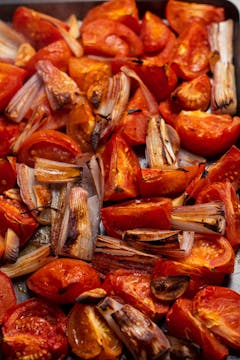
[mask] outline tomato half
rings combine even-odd
[[[199,110],[206,111],[210,103],[211,95],[211,86],[210,79],[207,74],[203,74],[190,81],[186,81],[181,84],[172,92],[171,97],[172,101],[181,109],[186,110]]]
[[[39,130],[27,138],[21,146],[18,152],[17,156],[19,162],[23,162],[30,166],[34,166],[34,161],[35,157],[39,157],[46,158],[52,160],[66,162],[75,163],[76,157],[82,155],[79,145],[69,136],[65,134],[55,130]]]
[[[105,176],[104,201],[114,200],[112,201],[122,200],[130,198],[135,198],[139,194],[138,185],[138,179],[140,175],[140,165],[137,156],[133,150],[119,133],[113,135],[106,145],[102,154],[102,156],[104,167]]]
[[[82,30],[82,41],[84,49],[87,54],[91,54],[107,56],[120,57],[132,57],[141,55],[143,51],[142,43],[139,37],[129,28],[125,25],[116,20],[112,20],[104,18],[100,18],[93,21],[87,24]]]
[[[26,76],[26,71],[17,66],[6,63],[0,62],[0,86],[1,90],[0,95],[0,110],[3,111],[15,93],[20,89],[23,84],[24,79]]]
[[[121,237],[121,235],[124,230],[128,230],[136,228],[147,228],[170,229],[170,219],[172,207],[172,201],[167,198],[151,198],[147,199],[131,200],[122,203],[106,207],[101,209],[101,216],[103,224],[109,236],[117,237]]]
[[[32,45],[38,49],[47,45],[55,41],[62,39],[62,37],[58,29],[52,24],[56,23],[60,26],[67,30],[68,29],[68,25],[53,17],[49,16],[45,14],[23,6],[19,6],[15,11],[13,15],[13,26],[15,30],[21,33],[29,40]]]
[[[194,18],[201,18],[207,24],[214,22],[219,22],[225,19],[224,7],[220,7],[212,6],[214,5],[187,2],[175,0],[168,0],[166,8],[166,18],[171,26],[177,33],[181,33],[189,22],[194,21]]]
[[[167,327],[170,333],[174,336],[191,340],[198,344],[201,347],[203,359],[210,360],[208,359],[220,360],[225,359],[228,354],[228,348],[220,342],[216,336],[197,318],[193,315],[193,302],[188,299],[180,298],[182,299],[177,299],[169,311],[166,318]]]
[[[208,40],[208,34],[207,27],[203,21],[196,20],[186,26],[186,27],[177,39],[175,52],[172,61],[172,65],[178,76],[183,79],[190,80],[196,77],[209,71],[209,64],[210,48]]]
[[[169,28],[160,17],[156,15],[149,11],[144,14],[141,25],[140,37],[143,43],[144,51],[146,53],[150,53],[159,51],[165,47],[168,41],[171,31]]]
[[[194,313],[206,327],[214,333],[222,338],[225,343],[236,349],[240,349],[240,294],[231,289],[218,286],[206,286],[195,295],[193,302],[193,309]]]
[[[93,359],[98,360],[117,359],[122,351],[122,347],[121,343],[113,331],[93,305],[82,304],[76,303],[71,310],[68,316],[67,335],[69,343],[73,353],[80,357],[82,359]]]
[[[188,150],[196,154],[204,156],[214,156],[227,150],[236,142],[239,137],[240,131],[240,118],[235,116],[233,118],[229,115],[221,115],[211,114],[197,110],[195,111],[181,111],[179,115],[175,119],[175,127],[180,137],[181,145]]]
[[[0,324],[2,324],[3,318],[6,311],[12,306],[16,305],[17,300],[12,281],[11,280],[6,274],[1,271],[0,272]]]
[[[38,226],[39,225],[35,219],[31,214],[25,205],[17,200],[13,199],[9,199],[1,194],[0,199],[0,213],[1,233],[3,237],[9,227],[19,236],[20,242],[20,246],[23,246],[30,238],[34,233]]]
[[[51,359],[60,360],[66,357],[68,349],[67,339],[65,334],[66,330],[66,317],[62,310],[55,305],[54,306],[40,299],[33,298],[12,307],[4,314],[2,330],[3,334],[3,341],[2,348],[5,360],[14,360],[20,358]]]
[[[63,71],[67,71],[68,67],[68,63],[70,58],[72,55],[72,53],[64,40],[58,40],[44,47],[43,47],[34,54],[26,64],[25,67],[29,74],[30,75],[37,71],[36,70],[35,66],[39,60],[47,60],[51,61],[52,64],[58,68]]]
[[[114,272],[108,274],[103,284],[103,288],[107,291],[109,295],[113,295],[118,296],[125,302],[135,307],[147,315],[151,318],[156,320],[162,318],[167,312],[169,308],[169,304],[156,299],[153,295],[151,291],[150,284],[152,278],[151,274],[144,271],[136,270],[131,270],[119,269]]]
[[[233,186],[228,180],[224,182],[214,182],[207,185],[199,192],[196,198],[196,203],[200,204],[201,203],[220,200],[224,202],[225,208],[226,228],[225,235],[234,249],[240,244],[240,220],[239,201],[235,190]]]
[[[118,0],[110,0],[112,1],[105,2],[97,6],[94,6],[86,15],[83,20],[83,25],[82,23],[81,30],[85,27],[85,25],[97,19],[105,18],[109,19],[116,20],[124,24],[133,30],[133,31],[138,32],[140,27],[139,22],[139,18],[138,9],[135,0],[121,0],[121,2]]]
[[[83,292],[100,286],[100,280],[96,271],[87,263],[81,260],[66,258],[60,258],[52,261],[38,270],[29,277],[26,282],[28,287],[35,293],[49,300],[60,304],[73,303],[78,296]]]

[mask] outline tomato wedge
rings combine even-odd
[[[138,179],[140,175],[140,166],[138,158],[133,150],[119,133],[113,135],[106,145],[102,154],[103,164],[104,164],[105,178],[104,201],[108,201],[110,200],[115,201],[122,200],[130,198],[134,198],[138,196],[139,192],[138,187]]]
[[[67,30],[69,28],[67,24],[53,17],[40,12],[34,10],[24,6],[19,6],[15,11],[13,15],[13,26],[15,30],[21,33],[29,40],[32,45],[38,49],[47,45],[55,41],[62,39],[62,37],[59,31],[54,24],[56,23],[60,26]]]
[[[6,232],[9,227],[19,236],[20,242],[20,246],[23,246],[30,238],[33,235],[39,224],[38,223],[28,210],[26,206],[22,203],[15,199],[10,199],[3,195],[0,195],[0,213],[1,233],[4,238]]]
[[[202,350],[202,355],[203,359],[210,360],[208,359],[220,360],[225,359],[229,352],[227,347],[221,343],[218,339],[199,319],[194,316],[193,311],[193,302],[188,299],[180,298],[182,299],[177,299],[169,311],[166,317],[167,327],[170,333],[174,336],[191,340],[198,344]]]
[[[207,27],[204,22],[196,19],[193,23],[189,23],[177,39],[175,52],[173,56],[172,62],[172,66],[180,78],[187,80],[195,79],[194,78],[209,71],[209,64],[210,48],[208,40],[208,34]]]
[[[223,341],[232,347],[240,350],[240,311],[239,313],[240,305],[240,294],[228,288],[217,286],[206,286],[195,295],[193,302],[193,309],[195,316],[197,316],[204,325],[216,335],[221,337]]]
[[[60,258],[52,261],[41,268],[31,275],[27,280],[27,286],[35,293],[56,303],[62,304],[73,303],[78,296],[83,292],[100,286],[100,280],[96,271],[87,263],[81,260],[66,258]]]
[[[19,89],[20,89],[27,74],[25,70],[18,67],[17,66],[6,63],[0,62],[0,86],[1,90],[0,95],[0,110],[3,111],[11,99]]]
[[[80,357],[82,359],[94,359],[98,360],[117,359],[122,351],[122,347],[121,343],[113,331],[93,305],[82,304],[76,303],[72,308],[68,316],[67,333],[68,341],[73,353]]]
[[[181,33],[189,22],[194,21],[194,18],[201,18],[207,24],[214,22],[219,22],[225,20],[225,11],[223,7],[217,7],[212,5],[206,4],[202,4],[194,2],[187,2],[175,0],[168,0],[166,8],[166,18],[171,26],[177,33]]]
[[[20,358],[50,359],[61,360],[66,357],[68,349],[67,339],[65,334],[66,330],[66,317],[62,310],[55,305],[50,304],[43,300],[35,298],[32,298],[28,300],[12,307],[5,313],[2,326],[3,338],[2,350],[5,357],[3,358],[12,360]]]
[[[155,197],[157,198],[152,198],[135,200],[131,200],[114,205],[106,207],[101,209],[101,216],[103,224],[109,236],[117,237],[121,237],[121,235],[124,230],[128,230],[136,228],[147,228],[170,229],[170,219],[172,207],[172,201],[167,198],[159,198]]]
[[[240,131],[240,118],[236,116],[232,118],[230,115],[221,115],[211,114],[197,110],[195,111],[181,111],[179,115],[175,119],[175,127],[180,137],[181,145],[193,153],[204,156],[215,156],[229,149],[236,142],[239,137]]]
[[[15,158],[9,158],[11,157],[7,158],[0,158],[0,194],[1,194],[5,193],[3,192],[14,187],[16,183],[17,179],[16,168],[16,163]]]
[[[167,312],[169,308],[169,303],[158,300],[154,297],[151,291],[150,284],[152,278],[151,274],[144,271],[134,270],[119,269],[111,273],[108,274],[103,284],[103,288],[107,291],[109,295],[119,296],[124,302],[128,303],[144,313],[150,317],[151,319],[158,320],[164,316]]]
[[[16,305],[17,300],[12,281],[11,280],[6,274],[1,271],[0,272],[0,324],[2,324],[4,315],[7,310],[12,306]]]
[[[18,136],[20,132],[20,127],[21,125],[10,122],[4,117],[0,115],[0,136],[1,140],[0,147],[0,155],[1,157],[6,156],[11,152],[10,150],[12,145],[14,141]]]
[[[40,157],[58,161],[74,163],[76,159],[76,157],[82,155],[81,150],[78,144],[69,136],[65,134],[55,130],[39,130],[27,138],[21,146],[19,150],[17,155],[18,161],[26,164],[33,167],[35,157]]]

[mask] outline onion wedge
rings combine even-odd
[[[171,225],[172,229],[179,229],[187,231],[194,231],[200,233],[204,233],[209,234],[218,233],[223,235],[225,233],[226,223],[225,214],[225,210],[223,202],[218,201],[194,205],[181,206],[173,208],[171,216]]]
[[[168,340],[160,328],[149,318],[141,312],[129,304],[121,304],[112,298],[108,297],[101,302],[97,307],[109,325],[119,338],[120,338],[136,360],[157,359],[164,355],[170,349],[170,345]]]
[[[25,42],[25,38],[5,22],[1,20],[0,21],[0,57],[5,60],[10,60],[14,62],[16,58],[18,51],[20,45]]]

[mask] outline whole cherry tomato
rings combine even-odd
[[[92,266],[82,260],[66,258],[58,258],[45,265],[30,276],[27,280],[27,286],[35,293],[56,303],[62,304],[73,303],[78,296],[85,291],[100,287],[100,280],[98,274],[92,267]]]
[[[43,300],[35,298],[31,298],[26,301],[11,307],[4,315],[2,328],[3,336],[2,350],[4,355],[4,359],[9,360],[13,360],[26,357],[33,358],[51,359],[60,360],[66,357],[68,349],[66,334],[66,324],[67,320],[63,311],[55,305],[50,304]]]

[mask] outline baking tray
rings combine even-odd
[[[82,1],[76,0],[10,0],[0,0],[0,19],[9,23],[15,10],[20,5],[27,6],[38,11],[51,15],[63,20],[67,19],[71,14],[75,14],[80,21],[91,8],[103,2],[98,0],[93,1],[89,0]],[[194,2],[214,5],[224,7],[226,19],[232,19],[234,22],[234,37],[233,41],[234,53],[233,62],[235,66],[237,89],[237,98],[240,99],[240,4],[240,0],[233,0],[234,2],[223,0],[194,0]],[[146,10],[156,13],[160,17],[164,18],[164,11],[167,0],[137,0],[137,4],[141,18]],[[224,285],[240,293],[240,250],[236,256],[235,270],[233,274],[227,278]],[[18,298],[18,302],[24,301],[28,295],[22,278],[15,282],[15,287]],[[240,354],[238,352],[233,354],[229,355],[228,360],[240,360]],[[240,100],[238,102],[236,115],[240,116]],[[124,356],[122,360],[131,360]],[[0,360],[4,360],[0,355]],[[67,360],[73,359],[71,356]],[[191,2],[191,0],[183,0],[186,1]],[[239,3],[239,5],[234,5]]]

